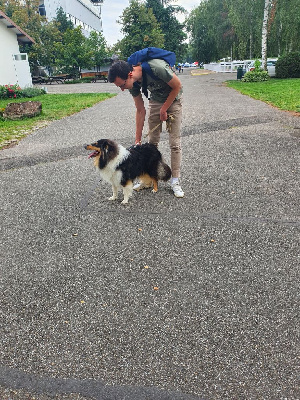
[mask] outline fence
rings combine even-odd
[[[235,60],[233,61],[227,61],[229,62],[224,61],[217,63],[204,64],[204,69],[211,70],[211,71],[229,73],[236,72],[238,67],[243,67],[241,68],[246,69],[247,64],[252,60]]]

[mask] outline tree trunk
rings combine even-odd
[[[267,47],[268,27],[268,23],[269,13],[271,2],[273,0],[265,0],[264,11],[263,23],[262,28],[262,66],[264,70],[267,70]]]

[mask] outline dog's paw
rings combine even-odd
[[[121,203],[121,204],[125,205],[123,204],[128,204],[128,200],[126,200],[124,199]]]
[[[107,200],[113,201],[117,199],[117,197],[116,196],[112,196]]]
[[[152,193],[157,193],[158,190],[152,189]]]

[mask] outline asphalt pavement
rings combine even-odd
[[[167,183],[160,183],[158,194],[147,190],[136,193],[125,207],[120,200],[110,203],[111,186],[101,181],[83,146],[101,138],[111,138],[126,146],[133,144],[135,128],[135,108],[129,93],[120,91],[112,84],[102,82],[72,85],[48,85],[48,93],[87,92],[114,92],[117,96],[35,131],[15,145],[0,152],[1,252],[0,301],[1,331],[0,360],[0,400],[7,400],[85,400],[159,400],[278,399],[295,400],[300,398],[299,379],[299,159],[300,119],[226,87],[223,81],[237,78],[234,74],[205,74],[192,76],[186,69],[180,76],[184,87],[184,116],[182,129],[183,161],[181,184],[185,192],[184,199],[175,199]],[[164,157],[169,163],[168,133],[164,131],[160,145]]]

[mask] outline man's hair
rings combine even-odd
[[[128,78],[128,75],[133,69],[132,65],[125,61],[120,60],[113,63],[108,72],[108,80],[110,83],[114,83],[115,79],[118,77],[125,80]]]

